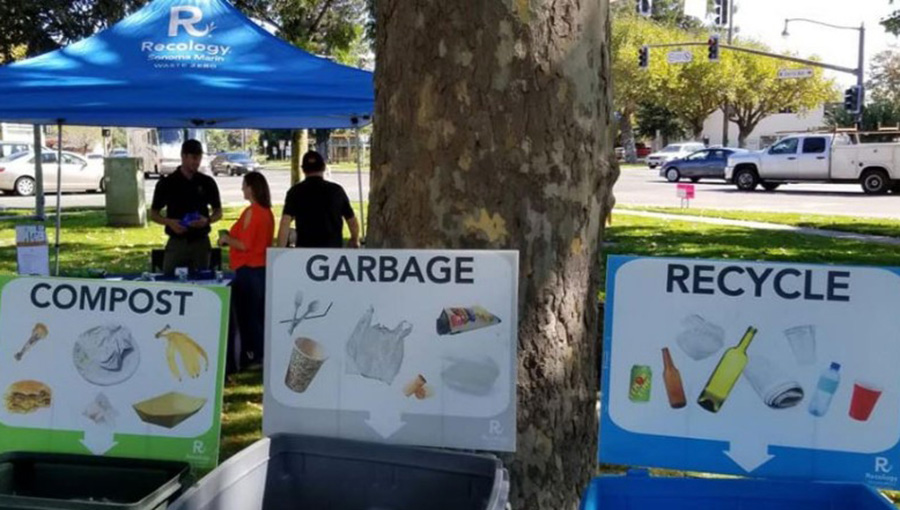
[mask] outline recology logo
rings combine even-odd
[[[232,50],[231,46],[201,42],[194,38],[210,38],[217,27],[214,22],[203,24],[204,12],[196,6],[184,6],[171,7],[167,34],[169,38],[175,38],[185,33],[190,39],[175,42],[141,41],[141,52],[149,53],[148,60],[155,61],[221,63]]]

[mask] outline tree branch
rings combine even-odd
[[[334,0],[325,0],[323,7],[319,14],[312,25],[310,26],[309,33],[309,38],[312,39],[312,37],[317,31],[324,17],[330,8]]]

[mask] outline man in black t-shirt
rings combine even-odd
[[[209,236],[211,224],[222,218],[222,207],[218,188],[214,179],[198,172],[204,150],[198,140],[186,140],[182,146],[181,156],[182,164],[173,173],[161,179],[156,186],[151,207],[151,220],[165,226],[165,232],[170,237],[166,247],[163,268],[164,274],[171,275],[177,267],[187,267],[192,271],[209,269],[211,248]],[[164,218],[161,214],[162,208],[166,210]]]
[[[348,247],[359,248],[359,225],[344,189],[340,185],[324,180],[325,163],[321,155],[314,151],[309,151],[303,157],[301,166],[305,176],[304,180],[290,188],[287,193],[279,229],[278,240],[278,247],[287,247],[291,222],[295,223],[297,237],[296,246],[303,248],[341,248],[343,244],[343,220],[347,222],[350,232]]]

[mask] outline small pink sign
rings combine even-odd
[[[679,183],[677,186],[677,196],[682,199],[690,200],[695,198],[695,184],[683,184]]]

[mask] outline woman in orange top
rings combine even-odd
[[[244,177],[242,187],[243,195],[250,203],[227,234],[222,233],[218,245],[230,247],[230,268],[235,271],[235,277],[231,285],[232,299],[241,339],[242,350],[240,366],[262,362],[264,345],[266,251],[272,244],[274,236],[274,218],[271,208],[271,197],[268,184],[264,176],[258,172],[249,172]]]

